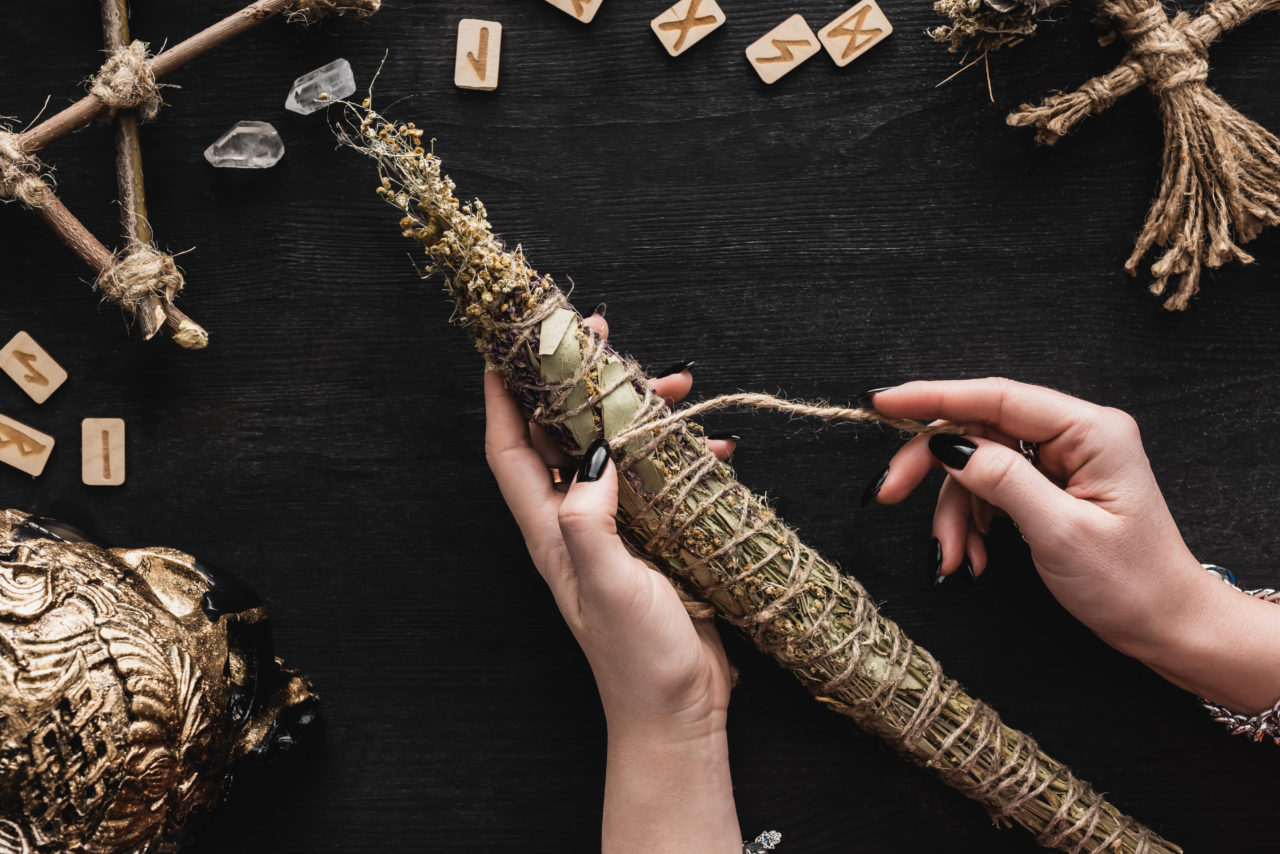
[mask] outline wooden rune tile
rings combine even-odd
[[[817,53],[820,49],[818,38],[800,14],[794,14],[746,48],[746,55],[752,66],[766,84],[771,84]]]
[[[455,86],[465,89],[491,91],[497,89],[502,28],[501,23],[476,19],[463,19],[459,21],[455,65]]]
[[[19,331],[0,351],[0,369],[6,373],[37,403],[43,403],[67,378],[67,373],[26,331]]]
[[[727,18],[715,0],[681,0],[650,21],[651,27],[670,55],[677,57],[725,23]]]
[[[123,484],[125,478],[125,421],[119,418],[85,418],[82,422],[82,482],[92,486]]]
[[[8,417],[0,415],[0,461],[33,476],[39,476],[43,471],[48,460],[55,442],[54,438]]]
[[[590,23],[596,15],[603,0],[546,0],[552,5],[568,14],[583,23]]]
[[[838,66],[844,67],[884,39],[892,32],[892,25],[874,0],[864,0],[844,12],[820,31],[818,36],[828,53]]]

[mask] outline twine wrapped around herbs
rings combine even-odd
[[[1249,263],[1254,259],[1238,245],[1254,239],[1263,228],[1280,223],[1280,139],[1233,109],[1207,85],[1208,47],[1218,36],[1263,12],[1280,9],[1280,0],[1214,0],[1195,18],[1181,12],[1170,19],[1159,0],[1099,0],[1099,15],[1110,20],[1129,43],[1129,50],[1116,69],[1086,82],[1077,91],[1049,96],[1039,105],[1023,105],[1007,117],[1008,125],[1038,127],[1037,143],[1051,145],[1089,116],[1104,111],[1119,98],[1145,84],[1158,101],[1165,139],[1161,185],[1125,269],[1133,276],[1153,245],[1166,250],[1151,268],[1151,292],[1161,296],[1170,291],[1163,305],[1170,310],[1184,310],[1198,290],[1203,267],[1216,268],[1232,260]]]
[[[510,249],[492,233],[482,203],[461,204],[437,157],[423,150],[419,128],[385,123],[365,102],[357,130],[340,130],[342,140],[378,161],[382,196],[401,212],[403,235],[421,242],[456,303],[456,317],[468,330],[489,369],[499,371],[529,417],[576,457],[599,435],[610,441],[619,474],[619,530],[627,547],[748,634],[758,647],[793,672],[821,701],[887,741],[916,764],[935,770],[944,781],[983,804],[998,822],[1022,824],[1044,845],[1072,852],[1167,854],[1182,851],[1118,810],[1039,748],[1031,737],[1003,725],[995,711],[943,674],[936,660],[878,611],[866,589],[801,541],[764,501],[735,480],[733,470],[707,450],[703,430],[688,417],[720,406],[753,405],[827,418],[883,420],[875,411],[792,403],[765,395],[728,395],[674,412],[656,395],[637,362],[617,352],[585,324],[550,277],[531,269],[519,248]],[[898,426],[924,429],[916,422],[898,422]]]

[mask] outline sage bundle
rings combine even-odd
[[[761,498],[736,481],[732,468],[707,450],[704,431],[689,416],[725,405],[763,406],[830,419],[871,420],[880,417],[871,410],[793,403],[764,395],[731,395],[673,411],[654,392],[637,362],[617,352],[586,325],[551,278],[533,270],[519,247],[511,248],[493,234],[482,202],[461,203],[438,158],[421,146],[423,132],[411,124],[392,125],[371,110],[366,99],[354,126],[338,131],[343,141],[376,160],[382,180],[376,191],[400,212],[402,234],[423,244],[433,270],[442,274],[456,308],[454,316],[468,331],[489,369],[499,371],[528,416],[577,458],[599,436],[609,441],[619,476],[618,530],[629,549],[666,575],[682,591],[706,602],[809,688],[823,704],[853,720],[988,809],[997,822],[1025,826],[1043,846],[1065,851],[1170,854],[1181,850],[1123,813],[1040,749],[1031,737],[1003,724],[996,712],[943,673],[937,661],[878,611],[866,589],[800,540]]]

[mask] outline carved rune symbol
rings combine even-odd
[[[778,55],[771,57],[763,57],[758,59],[757,63],[762,64],[780,62],[790,62],[794,60],[794,55],[791,51],[791,46],[800,47],[807,47],[811,44],[806,39],[794,40],[771,39],[771,42],[774,48],[779,51]]]
[[[670,31],[679,30],[679,34],[672,50],[678,52],[683,46],[691,30],[695,27],[716,24],[716,19],[715,15],[697,17],[697,13],[701,0],[691,0],[686,17],[678,21],[667,21],[658,25],[660,29]]]
[[[0,451],[13,445],[21,456],[36,456],[44,452],[45,446],[32,438],[7,425],[0,424]]]
[[[35,366],[37,356],[33,354],[27,353],[16,349],[13,354],[14,359],[22,365],[28,373],[24,377],[24,381],[40,386],[45,386],[49,385],[49,381]]]
[[[847,59],[870,41],[873,40],[884,31],[879,28],[864,28],[865,21],[871,10],[871,6],[864,6],[829,32],[831,37],[848,36],[849,40],[843,52],[842,59]]]
[[[579,17],[583,14],[586,8],[593,0],[573,0],[574,10],[574,14]]]
[[[479,54],[479,59],[474,52],[467,52],[467,58],[481,81],[485,80],[487,66],[489,39],[489,28],[483,27],[480,31],[478,48]]]

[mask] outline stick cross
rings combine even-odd
[[[1165,138],[1161,186],[1125,268],[1133,276],[1145,255],[1156,244],[1167,250],[1151,267],[1151,292],[1162,296],[1174,284],[1163,305],[1170,310],[1184,310],[1198,289],[1202,267],[1216,268],[1231,260],[1251,263],[1254,259],[1238,245],[1256,238],[1263,228],[1280,223],[1280,140],[1224,102],[1207,84],[1209,45],[1221,35],[1263,12],[1280,9],[1280,0],[1212,0],[1196,18],[1180,12],[1171,19],[1158,0],[1099,0],[1099,15],[1112,20],[1131,46],[1120,64],[1108,73],[1088,80],[1074,92],[1052,95],[1037,106],[1024,104],[1007,117],[1008,125],[1038,127],[1036,142],[1050,146],[1089,116],[1105,111],[1121,97],[1145,85],[1157,97]]]
[[[364,19],[378,10],[381,0],[258,0],[154,57],[145,58],[144,46],[123,44],[126,28],[120,2],[104,1],[104,28],[109,42],[119,39],[116,52],[108,61],[88,95],[30,130],[13,134],[0,126],[0,202],[16,200],[31,208],[99,276],[94,287],[136,316],[147,339],[162,330],[187,349],[200,349],[208,343],[207,332],[173,305],[172,298],[182,288],[182,277],[170,257],[151,247],[142,199],[136,140],[136,118],[124,113],[124,125],[135,124],[133,140],[122,142],[123,158],[134,162],[119,168],[122,179],[128,175],[131,193],[122,191],[122,210],[128,247],[119,257],[105,246],[64,205],[40,173],[42,167],[34,155],[50,143],[89,124],[98,116],[150,103],[144,93],[123,103],[115,101],[113,86],[96,86],[132,52],[134,65],[140,64],[154,92],[154,78],[162,77],[213,48],[280,13],[305,24],[326,15],[352,12]]]

